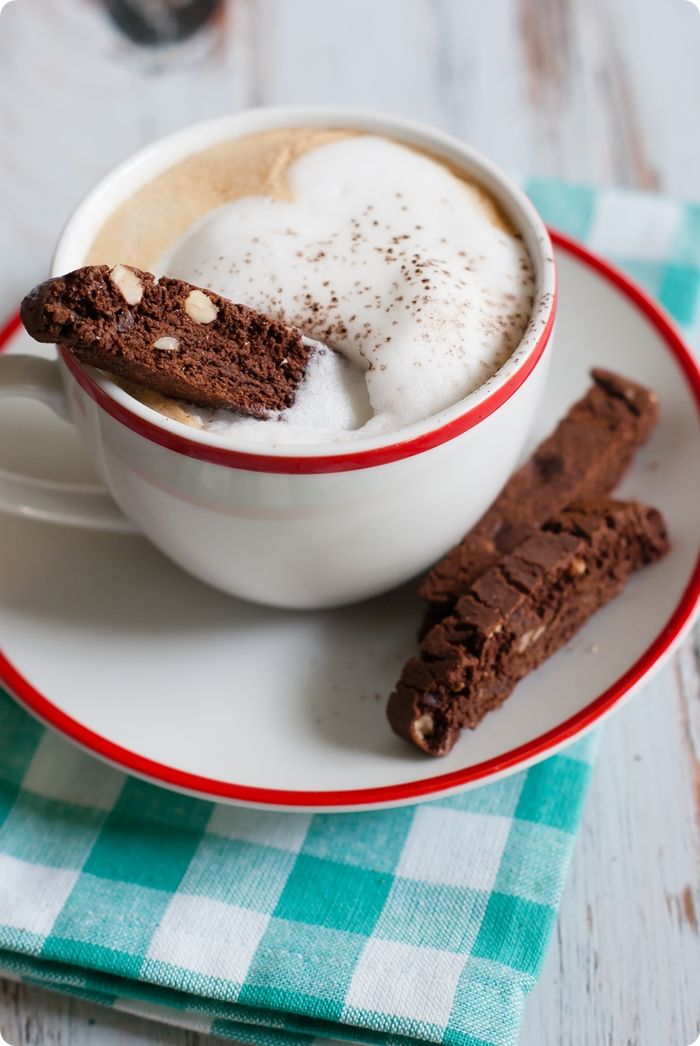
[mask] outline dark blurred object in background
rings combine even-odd
[[[194,34],[213,18],[223,5],[223,0],[106,0],[106,8],[111,18],[126,36],[139,45],[152,46],[173,44],[186,39]]]

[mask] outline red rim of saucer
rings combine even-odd
[[[168,785],[212,799],[224,799],[257,805],[295,808],[314,807],[350,807],[403,802],[426,797],[507,773],[538,760],[590,728],[626,696],[669,651],[689,623],[700,600],[700,556],[678,604],[664,627],[636,662],[613,684],[578,713],[551,730],[525,744],[478,764],[425,779],[363,789],[325,791],[287,790],[245,786],[188,773],[154,761],[113,743],[67,715],[34,687],[0,651],[0,679],[21,704],[43,721],[87,749],[125,770],[148,778],[157,784]],[[700,413],[700,369],[674,326],[657,304],[622,272],[564,234],[551,232],[553,243],[596,271],[626,296],[647,318],[663,338],[685,377]],[[21,324],[16,316],[0,332],[0,353]]]

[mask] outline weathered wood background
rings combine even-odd
[[[535,173],[581,181],[619,183],[700,199],[700,14],[688,0],[230,0],[216,24],[189,43],[163,55],[133,47],[109,25],[98,0],[15,0],[0,15],[0,315],[11,313],[24,289],[43,276],[60,227],[76,202],[98,176],[150,138],[199,119],[252,104],[305,102],[344,103],[386,109],[432,123],[464,137],[516,175]],[[528,1006],[521,1046],[688,1046],[700,1032],[700,652],[697,631],[671,665],[607,726],[556,933],[541,980]],[[107,1044],[205,1046],[205,1038],[7,983],[0,991],[0,1029],[13,1046],[102,1046]]]

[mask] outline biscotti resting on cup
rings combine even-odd
[[[29,334],[37,341],[65,345],[84,364],[99,368],[126,381],[138,383],[165,396],[206,408],[224,408],[259,419],[291,407],[315,347],[294,327],[273,320],[252,309],[182,281],[166,277],[156,278],[150,273],[126,265],[85,267],[40,284],[25,297],[21,309],[21,318]]]

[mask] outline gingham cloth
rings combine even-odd
[[[465,1046],[510,1046],[516,1042],[524,1001],[535,982],[555,918],[587,784],[596,741],[587,738],[534,768],[464,795],[391,811],[313,816],[248,811],[192,799],[148,785],[97,762],[46,730],[0,693],[0,972],[115,1007],[246,1042],[280,1044],[332,1037],[375,1043],[437,1042]],[[686,327],[696,327],[700,258],[700,208],[633,193],[591,190],[538,181],[528,188],[546,218],[616,260],[646,284]]]

